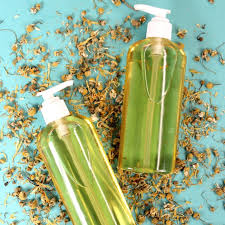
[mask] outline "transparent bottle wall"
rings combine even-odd
[[[48,125],[42,133],[40,143],[40,148],[46,164],[55,185],[61,197],[74,224],[79,225],[126,225],[135,224],[133,218],[120,188],[109,163],[106,155],[97,137],[97,134],[88,119],[82,119],[77,117],[69,116]]]
[[[175,163],[175,157],[177,145],[178,132],[180,113],[181,102],[183,93],[183,87],[185,71],[186,58],[183,50],[179,49],[177,45],[167,39],[155,38],[149,38],[133,44],[129,50],[127,60],[127,70],[125,86],[125,93],[123,110],[119,162],[119,167],[125,169],[130,169],[139,172],[154,172],[169,173],[173,171]]]

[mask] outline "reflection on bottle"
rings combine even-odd
[[[176,154],[181,103],[182,99],[186,61],[186,57],[183,50],[178,47],[178,45],[170,41],[171,37],[172,26],[166,16],[171,11],[143,5],[136,5],[135,8],[152,14],[156,16],[148,24],[147,38],[133,44],[130,48],[127,57],[127,65],[125,87],[123,112],[122,117],[120,150],[119,155],[119,168],[128,169],[138,172],[155,173],[153,172],[168,173],[173,172]]]
[[[41,110],[47,125],[42,131],[38,145],[46,166],[65,206],[72,222],[77,225],[135,225],[134,220],[121,190],[109,162],[93,125],[86,117],[77,117],[71,116],[64,102],[57,97],[52,96],[54,93],[72,84],[71,80],[61,84],[39,94],[43,96],[45,100]]]

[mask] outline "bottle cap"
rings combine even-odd
[[[70,113],[63,99],[62,101],[59,97],[55,97],[54,94],[59,91],[65,89],[65,88],[73,85],[73,81],[71,80],[64,82],[49,89],[42,92],[37,93],[36,97],[37,96],[42,96],[44,100],[42,104],[42,106],[41,111],[44,118],[46,124],[48,124],[54,121],[64,117],[70,115]]]
[[[151,14],[155,16],[148,24],[146,36],[146,38],[151,37],[156,37],[165,38],[171,40],[172,32],[172,25],[169,20],[169,19],[166,18],[167,14],[170,14],[171,12],[170,10],[154,7],[147,5],[141,4],[137,4],[135,5],[134,6],[135,10],[139,10]]]

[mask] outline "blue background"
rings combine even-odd
[[[130,4],[139,3],[150,4],[154,6],[171,9],[172,13],[169,17],[173,25],[173,41],[181,41],[185,44],[185,49],[187,56],[187,68],[186,77],[191,79],[200,79],[220,84],[213,89],[212,93],[219,92],[218,96],[213,99],[213,104],[219,107],[218,115],[220,119],[218,123],[218,132],[217,132],[201,141],[205,148],[211,147],[217,149],[221,152],[225,149],[220,141],[225,135],[221,132],[221,128],[225,126],[225,119],[223,113],[225,109],[224,96],[225,81],[224,76],[225,67],[218,62],[217,58],[210,61],[207,65],[210,69],[214,70],[216,74],[211,73],[205,70],[200,64],[193,61],[193,56],[199,55],[203,48],[215,48],[225,41],[225,31],[224,27],[225,15],[225,1],[220,0],[216,0],[214,5],[209,4],[207,0],[127,0]],[[66,16],[71,15],[78,18],[82,10],[86,10],[89,18],[96,18],[96,11],[92,0],[50,0],[43,2],[43,7],[38,14],[33,15],[28,11],[34,4],[39,2],[24,0],[10,0],[6,1],[2,1],[0,7],[0,20],[5,21],[0,24],[0,29],[11,29],[16,32],[18,37],[25,33],[25,26],[39,20],[44,24],[37,24],[41,30],[36,32],[37,37],[42,35],[51,50],[57,50],[66,45],[61,38],[47,38],[45,33],[48,31],[53,32],[55,29],[60,27],[61,22],[66,20]],[[225,217],[223,205],[223,201],[218,201],[218,197],[211,191],[215,183],[221,184],[224,178],[224,172],[212,178],[205,180],[202,185],[194,186],[190,187],[187,191],[176,196],[175,201],[179,202],[192,201],[191,207],[196,210],[200,209],[202,219],[214,225],[221,225],[225,224]],[[13,71],[13,67],[8,63],[12,60],[11,51],[11,47],[15,40],[14,36],[9,32],[0,32],[0,55],[2,58],[0,69],[0,78],[3,82],[4,86],[11,90],[15,89],[16,84],[20,86],[27,83],[27,79],[16,76],[6,75],[2,65],[7,65],[9,70]],[[14,186],[10,185],[6,188],[3,184],[3,175],[6,165],[0,167],[0,218],[4,220],[13,221],[8,219],[11,214],[15,213],[17,220],[22,222],[19,224],[27,224],[30,218],[24,214],[15,199],[9,197],[7,207],[4,207],[4,201],[8,193],[13,192]],[[134,12],[123,5],[120,7],[115,7],[109,0],[96,1],[98,7],[104,6],[105,12],[102,18],[106,19],[111,26],[122,23],[126,15]],[[113,41],[108,44],[112,46],[111,52],[116,53],[125,53],[120,66],[124,68],[126,61],[126,54],[130,44],[138,40],[144,39],[146,30],[147,22],[143,26],[136,30],[132,27],[133,40],[128,44],[124,44],[120,42],[115,45]],[[0,144],[0,151],[6,152],[9,158],[14,154],[15,150],[14,142],[5,141]],[[42,100],[29,96],[24,99],[20,99],[20,105],[24,105],[24,107],[30,107],[34,104],[40,104]],[[62,65],[51,72],[52,79],[59,80],[60,76],[66,73],[66,68]],[[196,38],[200,31],[195,24],[206,24],[206,28],[203,42],[196,41]],[[215,213],[210,212],[205,201],[201,196],[201,192],[206,192],[207,197],[212,205],[216,207]],[[176,36],[176,33],[179,28],[188,30],[187,36],[183,40],[179,40]],[[44,126],[44,122],[39,112],[34,126]],[[197,75],[193,78],[189,72],[191,68],[204,72],[202,75]],[[0,116],[0,128],[6,125],[6,117]],[[190,224],[202,224],[202,221],[191,220]],[[144,15],[138,11],[135,16],[139,16]],[[56,207],[52,212],[53,214],[58,212]],[[57,10],[63,15],[55,15]],[[0,104],[0,114],[4,113]],[[148,21],[152,16],[147,16]],[[222,53],[223,48],[219,49]],[[149,221],[144,224],[150,224]]]

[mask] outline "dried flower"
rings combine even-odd
[[[198,62],[200,61],[200,56],[195,56],[194,59],[197,63]]]
[[[112,3],[116,6],[120,6],[121,5],[121,1],[119,0],[112,0]]]
[[[27,193],[23,191],[21,191],[18,196],[20,200],[26,200],[27,198]]]
[[[182,39],[186,36],[187,32],[187,30],[185,29],[179,29],[177,33],[177,36]]]
[[[42,214],[49,213],[56,204],[60,208],[63,204],[61,199],[57,199],[54,195],[51,178],[46,172],[46,168],[37,150],[32,148],[41,130],[34,128],[32,124],[38,107],[22,108],[17,102],[17,92],[21,95],[28,92],[35,96],[37,92],[45,90],[57,80],[50,80],[50,73],[55,70],[58,65],[62,66],[65,64],[66,73],[60,77],[62,81],[74,79],[80,80],[75,89],[63,92],[73,110],[78,113],[85,106],[88,110],[104,145],[110,143],[110,147],[108,151],[109,162],[113,164],[118,157],[118,151],[120,140],[118,125],[120,120],[123,101],[123,89],[120,83],[120,78],[125,73],[120,64],[121,55],[116,55],[110,50],[107,38],[111,38],[112,42],[116,44],[120,41],[127,43],[132,39],[132,27],[126,27],[128,20],[136,29],[146,21],[145,16],[133,19],[131,15],[126,15],[123,24],[108,28],[106,20],[90,19],[84,9],[75,24],[72,16],[66,16],[64,25],[60,24],[53,34],[69,40],[71,45],[65,46],[65,51],[53,51],[40,39],[32,37],[32,30],[37,29],[35,24],[31,24],[26,27],[26,33],[13,44],[12,50],[15,57],[13,63],[17,75],[29,78],[26,84],[22,87],[10,92],[1,87],[0,96],[1,103],[7,102],[4,108],[9,118],[7,124],[8,132],[0,130],[0,142],[3,138],[18,139],[16,146],[16,153],[13,160],[18,161],[20,165],[24,166],[23,171],[19,171],[20,168],[10,168],[4,173],[7,180],[4,184],[6,186],[16,178],[17,182],[28,182],[33,187],[25,191],[18,186],[11,196],[18,198],[20,207],[28,206],[31,223],[40,224],[50,221],[43,221]],[[123,192],[129,199],[130,208],[135,211],[137,220],[140,224],[149,219],[155,224],[162,224],[171,225],[176,223],[187,224],[191,217],[201,221],[200,214],[185,206],[188,202],[184,204],[177,201],[175,193],[181,193],[191,186],[201,184],[203,180],[200,173],[202,165],[206,170],[210,164],[213,169],[212,176],[221,172],[223,167],[219,164],[220,150],[207,148],[203,151],[199,147],[199,140],[216,130],[219,110],[208,101],[201,96],[211,94],[211,90],[216,84],[211,85],[204,80],[199,80],[198,85],[191,80],[187,80],[184,90],[182,108],[185,109],[182,114],[179,144],[187,157],[180,159],[177,154],[175,174],[171,175],[154,174],[150,176],[143,174],[134,174],[128,171],[120,171],[117,175]],[[194,61],[202,63],[209,61],[211,57],[218,56],[221,63],[224,61],[219,49],[222,45],[214,50],[206,48],[199,55],[194,57]],[[36,56],[41,58],[39,65],[27,65],[32,63],[33,59],[27,60],[26,48]],[[219,196],[224,197],[224,185],[215,185],[213,191]],[[53,223],[69,221],[66,212],[61,212]],[[111,0],[116,7],[124,4],[131,8],[126,0]],[[202,72],[195,69],[190,69],[190,73],[197,79]],[[178,37],[183,38],[187,35],[187,30],[178,30]],[[99,15],[104,14],[105,8],[97,8]],[[178,173],[183,175],[183,180],[176,180]],[[75,61],[69,58],[77,54],[79,58]],[[203,41],[203,33],[198,37],[198,41]],[[198,25],[198,29],[205,29],[205,25]],[[30,43],[37,43],[41,43],[32,48]],[[211,213],[216,208],[210,205]],[[213,156],[218,164],[213,164]],[[179,44],[179,48],[183,48],[184,44]],[[77,95],[81,96],[80,100],[76,99]],[[100,75],[105,81],[100,81]],[[147,198],[142,197],[147,193]],[[99,75],[94,77],[95,72]],[[37,12],[32,8],[34,14]],[[37,196],[41,198],[40,202]]]
[[[40,12],[41,6],[38,2],[38,4],[35,4],[30,10],[31,13],[34,14],[36,14],[39,10]]]
[[[98,11],[99,15],[105,14],[104,13],[104,8],[98,8]]]
[[[208,89],[212,89],[214,86],[219,85],[221,84],[213,84],[212,82],[208,82],[206,85],[207,90]]]
[[[206,34],[207,33],[204,32],[200,33],[197,37],[198,42],[199,41],[203,41],[204,39],[202,35]]]
[[[33,24],[31,24],[27,26],[26,29],[27,33],[31,33],[35,28],[35,25]]]
[[[32,107],[28,109],[28,115],[32,117],[36,114],[37,111],[35,107]]]

